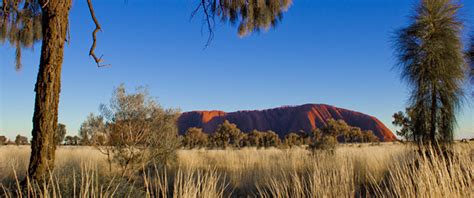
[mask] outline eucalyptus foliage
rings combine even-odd
[[[239,36],[245,36],[255,31],[259,32],[275,26],[283,18],[283,14],[291,6],[292,0],[200,0],[198,8],[193,15],[199,11],[203,12],[209,26],[210,35],[210,39],[212,39],[214,20],[217,18],[225,22],[229,22],[232,24],[238,24],[238,32]],[[0,41],[2,44],[7,42],[16,48],[16,57],[15,61],[17,70],[21,68],[21,58],[22,48],[32,48],[34,44],[42,39],[41,5],[38,0],[0,0]]]
[[[292,0],[202,0],[201,4],[199,5],[203,10],[207,19],[211,18],[213,21],[215,16],[226,22],[230,22],[232,24],[238,24],[238,34],[241,36],[245,36],[255,31],[258,32],[262,30],[267,30],[270,28],[275,26],[283,17],[283,13],[286,12],[291,5]]]
[[[3,44],[7,42],[16,48],[16,57],[15,61],[17,70],[21,68],[21,58],[22,48],[32,48],[35,42],[39,41],[42,37],[41,22],[41,7],[37,0],[3,0],[0,5],[0,42]]]

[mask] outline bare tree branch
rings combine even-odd
[[[104,65],[100,63],[103,62],[103,58],[102,60],[103,55],[102,55],[99,57],[96,56],[95,52],[94,52],[96,47],[97,37],[96,35],[98,31],[101,31],[101,27],[95,15],[91,0],[87,0],[88,5],[91,16],[96,27],[95,28],[92,34],[93,40],[93,42],[89,52],[89,55],[92,56],[98,67],[109,66],[110,66],[110,64],[106,64]]]
[[[195,8],[191,14],[190,18],[190,22],[198,12],[202,5],[202,3],[198,3],[200,4]]]
[[[209,34],[208,39],[206,43],[205,48],[207,48],[210,44],[214,36],[213,27],[214,23],[214,19],[213,15],[210,14],[208,10],[208,5],[206,5],[206,0],[201,0],[201,5],[202,5],[206,21]]]

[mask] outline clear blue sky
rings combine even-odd
[[[126,1],[106,0],[95,0],[95,9],[104,31],[99,33],[97,53],[105,55],[105,60],[113,66],[106,68],[97,68],[88,53],[91,42],[91,32],[94,26],[88,12],[86,0],[74,1],[70,17],[71,41],[65,52],[63,68],[59,121],[66,124],[69,134],[76,134],[81,123],[90,112],[98,112],[99,104],[108,102],[114,87],[123,82],[130,89],[140,85],[147,85],[152,93],[163,106],[179,108],[183,111],[217,109],[227,111],[267,108],[308,103],[324,103],[363,112],[377,117],[391,129],[391,114],[402,109],[407,105],[408,91],[406,84],[400,81],[397,70],[392,69],[395,62],[391,42],[395,30],[406,25],[416,0],[295,0],[292,6],[276,29],[242,38],[237,37],[235,25],[218,24],[211,46],[203,50],[207,37],[205,30],[201,35],[202,18],[198,16],[190,22],[190,14],[197,4],[196,0],[130,0]],[[34,50],[25,50],[23,54],[24,68],[18,73],[14,68],[14,49],[4,44],[0,50],[0,134],[13,138],[17,134],[30,135],[32,126],[31,122],[34,104],[34,85],[38,69],[40,45],[36,45]],[[474,112],[472,104],[467,104],[460,114],[460,119],[457,137],[472,137],[474,130]],[[474,1],[463,0],[462,18],[468,20],[467,30],[472,30],[474,19]]]

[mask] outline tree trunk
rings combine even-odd
[[[436,143],[436,137],[437,119],[437,108],[438,110],[437,103],[437,93],[436,85],[433,85],[433,87],[431,95],[431,110],[430,135],[430,141],[433,147]]]
[[[71,0],[43,0],[39,2],[43,6],[42,11],[42,31],[43,37],[39,70],[35,87],[36,96],[35,101],[35,106],[33,118],[33,124],[31,148],[31,155],[28,170],[28,176],[31,181],[39,181],[43,179],[50,170],[54,168],[55,151],[56,147],[54,139],[54,134],[58,124],[58,110],[61,81],[61,70],[63,59],[63,54],[68,24],[68,17],[71,4]]]

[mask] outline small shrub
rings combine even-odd
[[[314,151],[317,150],[329,151],[330,153],[334,153],[337,144],[338,144],[337,140],[334,136],[326,135],[327,136],[323,136],[320,141],[316,142],[313,144],[312,144],[310,148]]]
[[[177,132],[176,121],[179,115],[178,111],[174,109],[166,109],[160,106],[148,93],[146,89],[137,89],[135,93],[127,93],[124,86],[120,85],[114,92],[109,105],[101,105],[101,116],[90,115],[81,127],[81,136],[87,137],[89,143],[93,145],[106,156],[109,163],[114,162],[122,168],[122,175],[136,173],[139,169],[157,166],[161,168],[174,163],[176,156],[176,151],[180,145],[181,141]]]

